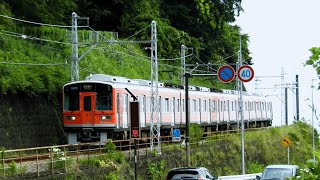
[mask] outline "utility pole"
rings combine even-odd
[[[300,120],[299,115],[299,78],[297,74],[296,76],[296,120]]]
[[[160,130],[160,125],[159,108],[158,87],[158,72],[157,51],[157,37],[156,22],[152,20],[151,25],[151,115],[150,136],[150,141],[151,151],[156,150],[160,155],[161,153]]]
[[[243,82],[241,81],[240,80],[238,84],[239,86],[238,88],[240,92],[240,98],[238,102],[239,102],[240,117],[241,123],[241,141],[242,163],[242,173],[244,176],[245,172],[245,160],[244,153],[245,155],[244,148],[244,122],[243,115],[244,117],[243,106],[243,97],[242,99],[243,91]],[[241,34],[240,36],[240,47],[238,59],[238,66],[241,67],[242,65],[242,47]],[[239,79],[238,77],[237,79]],[[238,72],[238,69],[237,70]]]
[[[185,64],[186,64],[185,61],[186,51],[186,47],[185,45],[181,45],[181,69],[182,67],[181,72],[181,85],[184,85],[185,84],[184,80],[184,76],[186,71],[185,67],[186,69]]]
[[[190,167],[190,148],[189,139],[190,141],[189,132],[189,126],[190,122],[189,111],[189,98],[188,81],[190,80],[188,80],[190,76],[190,73],[185,73],[185,103],[186,111],[185,109],[186,115],[186,141],[185,139],[186,145],[186,153],[187,167]]]
[[[77,24],[77,20],[78,16],[74,11],[72,14],[72,55],[71,60],[72,58],[71,65],[71,82],[80,80],[79,79],[79,66],[78,61],[79,63],[78,52],[78,41]]]
[[[288,125],[288,98],[287,87],[285,87],[285,125]]]
[[[280,89],[281,93],[281,127],[283,124],[283,108],[286,108],[282,106],[283,102],[282,104],[283,101],[283,99],[284,91],[283,93],[284,88],[283,90],[284,86],[284,69],[285,68],[281,67],[281,91]],[[287,120],[287,119],[288,118],[284,119]]]

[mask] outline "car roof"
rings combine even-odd
[[[296,165],[270,165],[265,168],[300,168]]]
[[[207,168],[201,167],[180,167],[178,168],[174,168],[169,171],[176,171],[191,170],[207,170]]]

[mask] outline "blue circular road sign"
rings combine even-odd
[[[226,83],[231,82],[235,77],[235,72],[233,68],[229,65],[223,65],[225,66],[221,66],[218,71],[218,79],[223,82]]]

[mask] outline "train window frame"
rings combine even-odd
[[[171,112],[169,111],[170,107],[170,103],[169,98],[164,98],[164,112]]]
[[[146,99],[146,95],[143,95],[142,98],[142,106],[143,104],[142,108],[142,112],[144,112],[145,114],[146,110],[146,102],[147,104]]]
[[[231,110],[230,109],[230,106],[229,108],[230,104],[228,99],[227,101],[227,111]]]
[[[128,113],[128,94],[124,93],[123,96],[123,111],[124,113]]]
[[[92,97],[90,96],[83,96],[83,111],[90,112],[88,111],[92,111]]]
[[[172,99],[172,105],[171,112],[176,112],[176,99],[174,96]]]
[[[245,106],[244,110],[247,111],[248,109],[248,102],[245,102]]]
[[[212,100],[211,107],[211,112],[216,112],[216,101],[214,100]]]
[[[185,112],[185,99],[182,99],[182,112]]]
[[[63,90],[63,110],[66,111],[79,111],[80,109],[80,98],[79,93],[81,92],[80,89],[80,85],[78,84],[72,84],[70,85],[66,85]]]

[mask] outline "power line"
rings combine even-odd
[[[71,43],[64,42],[51,40],[41,38],[30,36],[27,35],[14,32],[10,31],[2,30],[0,30],[6,33],[4,33],[0,32],[0,34],[1,34],[13,37],[25,39],[34,40],[49,42],[56,43],[60,44],[71,45]]]
[[[23,22],[26,23],[38,25],[45,26],[55,27],[66,28],[70,28],[73,26],[63,25],[59,25],[49,24],[36,22],[25,20],[20,19],[11,17],[9,16],[4,15],[0,14],[0,17],[2,17],[10,19],[17,21]],[[76,26],[79,27],[88,27],[88,25],[84,26]]]
[[[124,39],[125,40],[129,39],[134,36],[140,33],[151,26],[150,24],[149,26],[148,26],[144,28],[132,35]]]
[[[43,63],[22,63],[6,62],[0,62],[0,64],[16,65],[32,66],[55,66],[70,65],[66,63],[58,63],[54,64],[50,63],[47,64]]]

